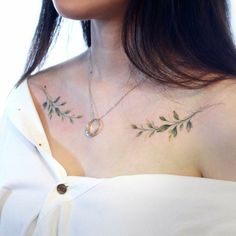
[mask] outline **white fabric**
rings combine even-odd
[[[53,158],[46,135],[30,94],[27,79],[17,89],[13,89],[8,98],[4,114],[1,119],[0,152],[0,236],[7,236],[117,236],[236,236],[236,182],[195,177],[164,174],[146,174],[119,176],[111,178],[102,178],[67,176],[65,169]],[[65,194],[58,193],[56,188],[59,183],[64,183],[69,187]]]

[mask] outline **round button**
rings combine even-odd
[[[62,194],[66,193],[67,189],[68,186],[64,185],[66,184],[59,184],[57,187],[57,189],[58,193]]]

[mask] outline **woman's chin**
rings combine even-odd
[[[85,0],[76,1],[74,0],[53,0],[53,3],[54,7],[58,13],[60,15],[66,18],[68,18],[76,20],[99,19],[109,19],[120,12],[122,10],[121,9],[125,8],[125,2],[128,0],[92,0],[89,1]]]
[[[69,9],[56,9],[59,15],[65,18],[76,20],[84,20],[91,19],[91,17],[87,12],[83,11],[83,13],[81,10],[81,12],[77,10]]]
[[[75,5],[72,0],[71,4],[70,1],[60,0],[53,0],[54,6],[59,15],[66,18],[77,20],[89,19],[89,11],[86,6],[86,5],[75,7]]]

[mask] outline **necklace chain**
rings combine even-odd
[[[87,136],[92,137],[96,135],[101,131],[102,127],[102,119],[118,105],[124,98],[126,96],[133,90],[138,87],[141,83],[143,83],[146,79],[137,84],[125,93],[118,101],[101,116],[99,118],[95,118],[95,112],[94,114],[95,107],[93,110],[93,106],[95,106],[92,102],[93,99],[91,89],[91,79],[93,75],[93,68],[91,56],[91,48],[89,48],[89,79],[88,83],[90,104],[90,117],[92,117],[92,119],[88,124],[85,130],[86,137]],[[131,73],[130,72],[129,79],[131,75]]]

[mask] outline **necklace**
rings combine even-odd
[[[106,112],[101,116],[96,118],[95,117],[92,100],[91,83],[91,78],[93,74],[93,69],[91,57],[91,50],[89,47],[89,78],[88,87],[89,91],[90,107],[90,117],[92,117],[92,118],[88,123],[86,126],[85,131],[85,135],[88,137],[93,137],[100,133],[104,126],[102,120],[107,114],[117,106],[126,95],[136,88],[148,78],[145,79],[141,82],[137,84],[129,90]]]

